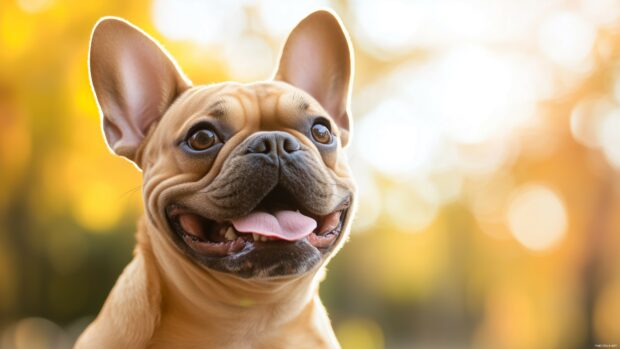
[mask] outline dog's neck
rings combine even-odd
[[[205,334],[216,335],[220,338],[250,338],[284,326],[298,327],[297,322],[304,322],[299,318],[312,316],[313,307],[321,306],[316,296],[320,277],[323,269],[319,267],[301,276],[285,277],[265,280],[245,279],[233,275],[210,270],[191,261],[169,241],[168,237],[145,218],[138,236],[138,245],[139,253],[152,254],[157,269],[154,276],[159,280],[161,309],[160,327],[172,326],[178,335],[184,334],[194,336],[194,332]]]

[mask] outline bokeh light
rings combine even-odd
[[[600,144],[609,162],[614,166],[620,169],[620,108],[617,108],[604,116],[597,128],[597,134],[599,137]]]
[[[569,12],[561,12],[549,16],[541,26],[539,40],[539,46],[545,55],[555,63],[571,68],[578,68],[579,63],[583,64],[588,57],[592,50],[596,34],[596,28],[590,23],[578,14]]]
[[[544,186],[540,185],[529,184],[522,187],[518,188],[508,207],[507,218],[509,226],[517,240],[526,247],[533,250],[543,250],[551,247],[559,241],[565,233],[567,226],[567,217],[564,206],[560,198],[552,191]]]
[[[434,154],[434,150],[438,145],[437,132],[432,129],[432,121],[425,120],[426,115],[412,114],[408,103],[404,101],[395,99],[387,99],[365,116],[358,126],[356,142],[356,150],[365,160],[374,165],[380,170],[390,174],[413,173],[428,165]]]
[[[486,49],[478,47],[466,47],[450,53],[440,63],[441,84],[438,88],[437,99],[432,102],[440,107],[440,116],[444,121],[449,136],[458,142],[469,143],[478,143],[518,125],[519,121],[527,120],[533,113],[534,103],[538,97],[535,86],[539,83],[532,71],[515,57],[502,57]]]
[[[589,99],[583,100],[572,110],[570,122],[571,131],[576,140],[585,145],[592,148],[600,147],[600,137],[599,133],[602,129],[601,125],[607,114],[612,113],[615,107],[613,101],[608,98],[600,96],[596,96]]]
[[[2,348],[11,349],[38,349],[59,348],[68,347],[71,342],[63,330],[56,324],[46,319],[40,318],[25,318],[16,323],[13,328],[6,332],[2,338]]]

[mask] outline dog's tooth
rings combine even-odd
[[[268,238],[266,236],[262,236],[261,239],[261,241],[266,242],[268,241]]]
[[[254,233],[252,233],[253,239],[254,241],[258,241],[260,240],[260,236],[258,234]]]
[[[225,233],[225,238],[230,241],[236,240],[237,236],[233,227],[228,227]]]

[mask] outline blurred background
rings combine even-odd
[[[349,243],[331,263],[321,293],[344,349],[421,348],[592,348],[620,344],[620,2],[616,0],[404,0],[240,1],[156,0],[150,1],[0,0],[0,347],[4,349],[69,348],[83,327],[94,318],[118,275],[131,258],[136,220],[141,212],[140,174],[130,163],[107,152],[100,130],[98,110],[89,85],[87,67],[89,34],[99,16],[120,15],[141,27],[165,45],[196,84],[228,80],[251,81],[269,77],[286,34],[299,19],[316,7],[330,6],[340,14],[351,35],[357,61],[352,108],[355,121],[354,141],[348,150],[360,188],[361,203]]]

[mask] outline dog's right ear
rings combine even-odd
[[[101,19],[95,26],[91,37],[89,57],[89,69],[91,82],[102,116],[102,127],[109,148],[116,154],[127,158],[140,166],[138,150],[143,139],[152,125],[160,119],[178,95],[191,86],[191,82],[186,78],[173,59],[161,46],[145,33],[125,20],[118,18],[107,17]]]

